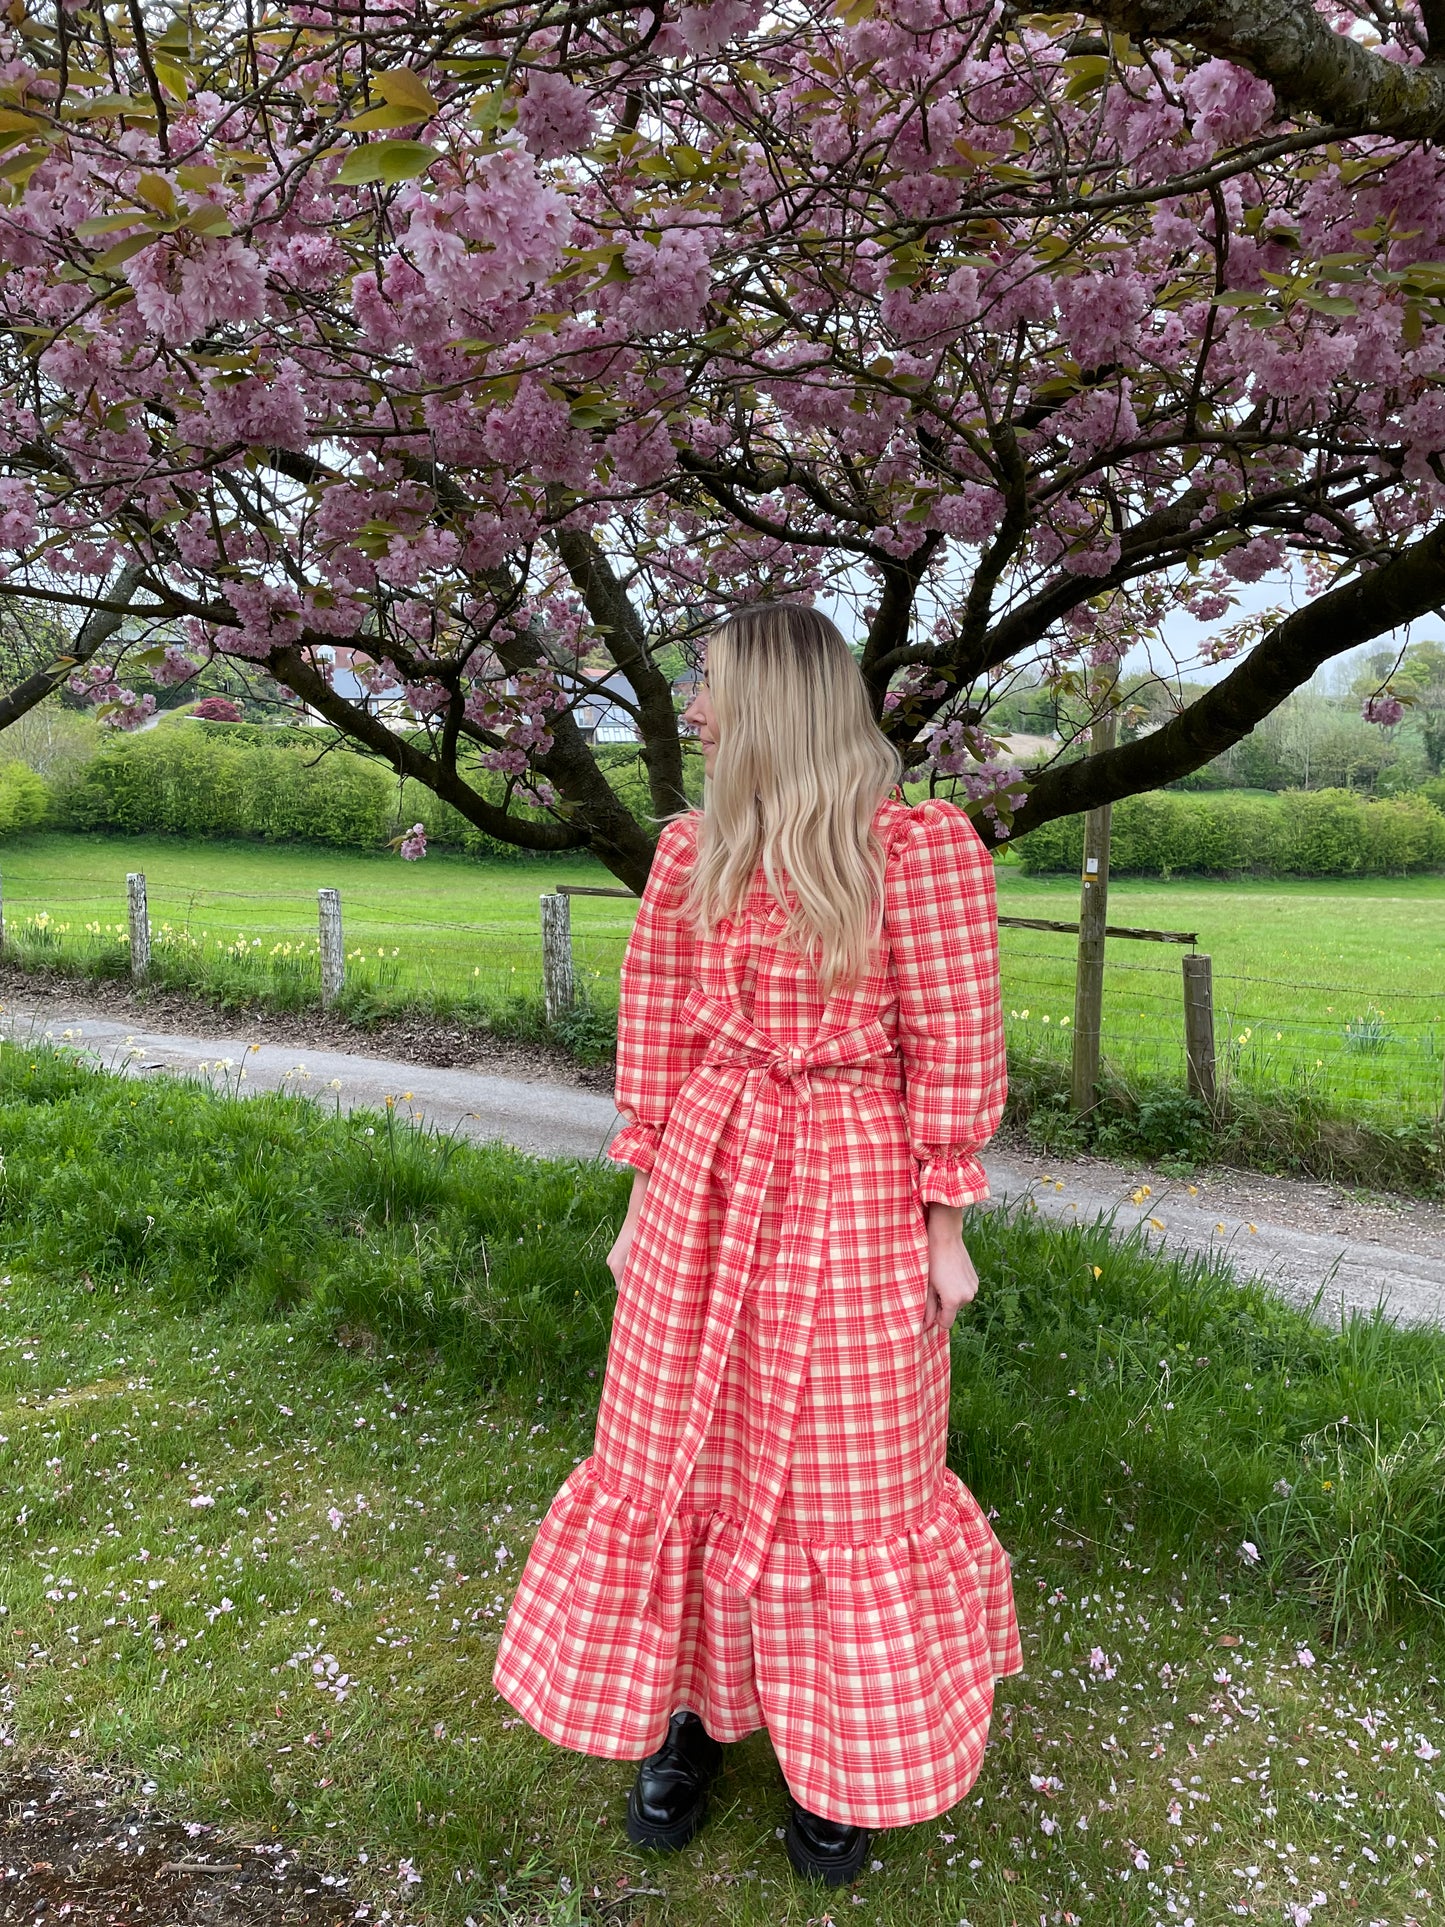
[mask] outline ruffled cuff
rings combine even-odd
[[[659,1135],[655,1127],[633,1120],[617,1133],[606,1146],[606,1154],[609,1159],[643,1172],[650,1172],[654,1166]]]
[[[990,1188],[984,1168],[976,1156],[965,1154],[948,1154],[920,1160],[918,1171],[919,1195],[922,1202],[938,1202],[949,1206],[966,1207],[990,1199]]]

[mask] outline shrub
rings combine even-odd
[[[39,826],[46,819],[50,804],[50,791],[44,779],[22,762],[12,762],[0,766],[0,835],[7,835],[22,830]]]
[[[113,746],[94,759],[64,799],[67,818],[77,828],[209,837],[251,837],[377,848],[392,834],[396,790],[385,770],[364,758],[337,750],[314,760],[301,750],[227,741],[221,732],[207,727],[148,733]]]
[[[202,721],[238,723],[242,720],[242,712],[239,706],[224,696],[214,695],[204,698],[196,704],[192,712],[194,717]]]
[[[1156,792],[1128,798],[1113,806],[1110,868],[1115,875],[1236,874],[1288,877],[1387,875],[1445,867],[1445,813],[1424,793],[1371,801],[1347,790],[1287,791],[1275,802],[1246,797],[1210,799],[1185,792]],[[1041,826],[1020,841],[1016,851],[1023,868],[1033,873],[1077,871],[1082,861],[1083,817],[1075,816]]]

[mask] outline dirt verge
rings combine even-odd
[[[137,991],[117,981],[27,971],[0,964],[0,1003],[73,1005],[150,1030],[176,1029],[195,1035],[342,1050],[444,1069],[464,1069],[610,1093],[614,1076],[611,1065],[581,1066],[558,1047],[505,1040],[482,1028],[421,1017],[388,1020],[364,1027],[322,1010],[287,1012],[261,1005],[227,1008],[173,990]]]
[[[320,1875],[279,1842],[261,1844],[235,1839],[217,1827],[173,1819],[154,1811],[135,1782],[104,1770],[28,1762],[0,1776],[0,1923],[65,1923],[67,1927],[332,1927],[357,1919],[358,1905],[344,1878]]]

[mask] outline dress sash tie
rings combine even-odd
[[[813,1103],[817,1081],[839,1071],[864,1074],[849,1081],[888,1086],[891,1080],[870,1071],[874,1060],[890,1056],[895,1046],[878,1018],[803,1045],[779,1045],[733,1007],[694,988],[684,1012],[690,1025],[708,1040],[703,1064],[736,1070],[742,1119],[736,1176],[722,1228],[717,1268],[697,1360],[691,1405],[664,1486],[648,1575],[646,1611],[656,1617],[659,1559],[710,1428],[754,1263],[774,1156],[791,1108],[795,1119],[795,1151],[775,1269],[780,1300],[777,1341],[761,1358],[764,1387],[761,1435],[740,1540],[723,1577],[724,1583],[749,1597],[756,1589],[788,1480],[796,1418],[807,1371],[831,1214],[831,1176],[828,1135]]]

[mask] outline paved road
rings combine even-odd
[[[144,1031],[48,999],[44,1008],[12,1002],[0,1017],[0,1028],[19,1039],[43,1035],[87,1049],[109,1068],[133,1076],[162,1070],[227,1083],[246,1093],[282,1088],[350,1108],[382,1108],[389,1097],[421,1123],[481,1140],[500,1139],[536,1156],[599,1157],[619,1121],[611,1098],[545,1081],[419,1066],[357,1053],[318,1050]],[[1401,1322],[1445,1324],[1445,1250],[1425,1253],[1242,1217],[1189,1197],[1186,1186],[1136,1199],[1124,1173],[1111,1180],[1106,1168],[1068,1169],[1056,1180],[1047,1161],[991,1152],[985,1159],[997,1206],[1031,1206],[1059,1220],[1086,1222],[1111,1214],[1120,1233],[1139,1227],[1147,1239],[1178,1250],[1224,1253],[1241,1275],[1264,1278],[1291,1300],[1335,1320],[1347,1309],[1371,1310],[1380,1302]]]

